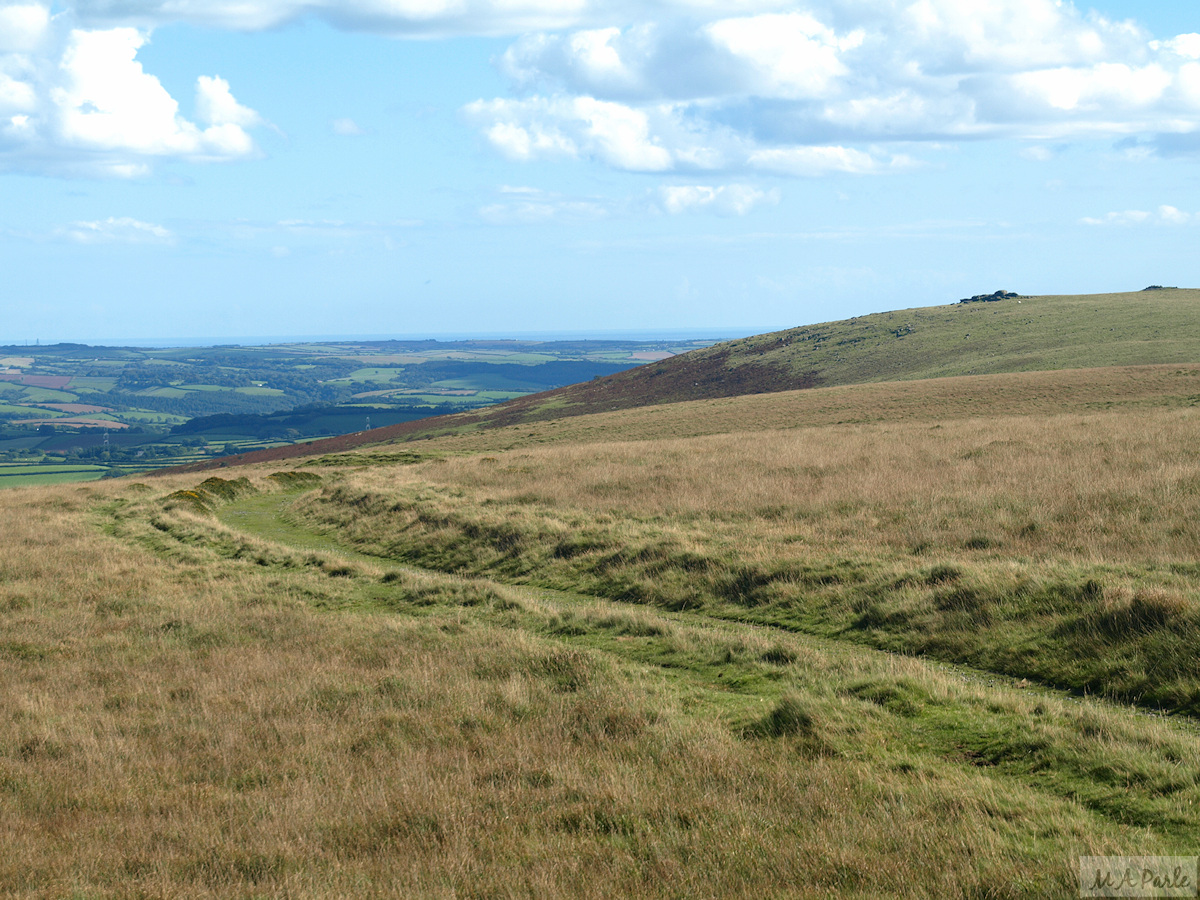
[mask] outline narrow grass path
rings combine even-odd
[[[932,777],[982,777],[996,784],[996,793],[1020,806],[1031,791],[1042,802],[1077,805],[1093,816],[1098,831],[1139,829],[1135,847],[1192,851],[1200,837],[1200,731],[1191,720],[1172,719],[963,666],[903,656],[828,638],[709,616],[701,612],[652,609],[594,597],[421,569],[353,550],[288,518],[287,511],[301,491],[247,495],[219,507],[218,520],[236,531],[307,553],[326,554],[384,575],[356,575],[379,610],[427,614],[430,604],[405,606],[403,591],[387,594],[382,587],[408,576],[451,588],[491,592],[494,602],[464,601],[463,614],[483,624],[522,629],[557,642],[601,652],[624,666],[653,675],[685,708],[720,718],[749,739],[790,735],[811,755],[837,755],[902,772],[925,771]]]

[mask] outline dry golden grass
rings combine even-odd
[[[1197,417],[1191,408],[1162,407],[1099,412],[804,427],[626,442],[565,442],[472,456],[444,456],[405,466],[375,465],[345,470],[297,509],[300,516],[367,551],[448,572],[465,572],[673,608],[706,607],[711,613],[860,640],[881,648],[927,654],[1174,711],[1200,712],[1200,597],[1195,582],[1200,546]]]
[[[1181,364],[1013,373],[851,385],[647,406],[459,434],[417,433],[395,449],[442,449],[451,451],[486,452],[544,443],[570,442],[581,443],[665,438],[858,423],[945,422],[973,418],[1021,416],[1046,416],[1114,410],[1191,407],[1200,395],[1200,365]]]
[[[418,444],[425,461],[381,451],[319,468],[321,488],[247,469],[247,483],[215,482],[198,492],[197,476],[6,491],[0,559],[0,895],[19,897],[580,897],[809,896],[1012,897],[1073,895],[1077,855],[1192,852],[1200,827],[1200,741],[1193,724],[815,635],[912,650],[913,633],[935,642],[919,651],[1013,672],[1030,646],[1049,659],[1091,640],[1128,679],[1181,701],[1196,684],[1195,655],[1164,656],[1163,647],[1187,648],[1197,615],[1197,418],[1181,399],[1192,371],[1179,368],[1078,377],[1062,412],[1021,414],[1046,379],[970,382],[987,414],[930,420],[968,403],[958,383],[874,387],[855,408],[875,422],[840,423],[854,397],[816,392],[626,412],[632,440],[612,441],[611,423],[585,419]],[[1129,402],[1101,412],[1106,384]]]
[[[772,541],[784,536],[817,552],[858,551],[884,546],[906,551],[915,545],[959,549],[974,536],[988,534],[1007,556],[1166,562],[1200,556],[1200,418],[1191,410],[968,419],[949,426],[912,423],[831,426],[683,438],[522,448],[487,459],[463,456],[404,468],[360,471],[345,478],[348,486],[385,490],[401,485],[441,485],[462,490],[461,504],[534,504],[540,516],[609,515],[687,523],[700,518],[707,534],[716,523]]]
[[[425,590],[438,576],[407,573],[389,583],[378,568],[241,537],[183,506],[164,511],[159,482],[153,495],[114,485],[8,492],[0,574],[0,894],[25,897],[484,896],[1011,896],[1060,892],[1070,886],[1075,855],[1172,845],[1030,784],[962,761],[954,747],[915,740],[906,723],[861,695],[861,684],[919,684],[935,706],[990,704],[1004,716],[1027,715],[1034,705],[1073,735],[1081,713],[1069,705],[947,675],[922,664],[811,644],[802,638],[673,620],[604,603],[562,606],[546,595],[443,579],[443,602]],[[682,681],[625,655],[554,636],[562,617],[620,631],[612,646],[664,640],[664,652],[723,660],[721,674],[782,673],[732,693],[703,665]],[[1126,712],[1089,711],[1114,748],[1153,745],[1196,767],[1200,758],[1165,722],[1132,728]],[[355,612],[354,598],[387,594],[387,604]]]

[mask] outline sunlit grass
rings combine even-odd
[[[4,492],[0,571],[0,894],[31,897],[790,896],[1020,897],[1074,895],[1078,855],[1192,853],[1200,830],[1200,735],[1191,715],[1155,716],[1145,707],[1193,711],[1198,681],[1196,414],[1176,402],[1084,409],[1093,387],[1080,381],[1062,413],[1004,414],[1007,387],[981,384],[993,415],[946,417],[937,412],[965,400],[935,383],[924,401],[883,388],[872,394],[884,421],[836,424],[834,404],[803,422],[791,397],[747,401],[740,431],[734,403],[627,414],[633,440],[589,439],[597,422],[537,426],[388,448],[279,474],[268,468]],[[1104,701],[1103,694],[1142,703],[1140,710]]]

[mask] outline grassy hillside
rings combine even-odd
[[[826,325],[804,327],[732,343],[734,365],[750,362],[778,365],[796,372],[816,371],[819,383],[829,385],[978,374],[1190,362],[1200,362],[1200,291],[1171,289],[1130,293],[1069,296],[1037,296],[888,312]]]
[[[879,313],[843,321],[800,327],[725,343],[588,384],[577,385],[489,412],[487,422],[526,420],[689,399],[730,396],[814,387],[967,375],[1172,363],[1200,362],[1200,291],[1172,289],[1119,294],[1026,297]]]
[[[479,411],[432,418],[319,443],[223,461],[225,465],[348,450],[358,446],[392,440],[406,440],[682,402],[851,385],[979,375],[1200,363],[1200,290],[1166,289],[1118,294],[1026,297],[888,312],[777,332],[719,344],[602,378],[520,398]]]
[[[1198,680],[1193,649],[1196,480],[1172,452],[1193,425],[1191,410],[1152,409],[1118,430],[1123,413],[808,428],[636,442],[574,440],[473,455],[430,444],[423,462],[399,450],[284,472],[249,468],[239,480],[180,478],[4,492],[10,537],[0,549],[0,698],[0,894],[25,897],[120,896],[1034,897],[1075,895],[1079,855],[1192,853],[1200,828],[1200,734],[1187,716],[1168,718],[1048,688],[1049,672],[1016,681],[1003,675],[1012,651],[1038,639],[1045,662],[1120,663],[1107,694],[1130,697],[1133,685],[1175,696]],[[977,669],[944,664],[956,648],[973,654]],[[905,656],[913,635],[943,642]],[[1109,472],[1094,485],[1083,473],[1107,461]]]
[[[568,415],[504,426],[467,414],[423,420],[302,445],[232,456],[216,462],[177,467],[179,473],[312,457],[338,460],[341,453],[358,453],[357,459],[368,458],[378,450],[388,459],[390,445],[406,445],[406,452],[420,452],[433,445],[455,452],[475,452],[557,442],[605,440],[617,435],[630,440],[852,423],[923,421],[1004,415],[1191,407],[1200,402],[1200,365],[1121,367],[956,377],[798,390],[662,404],[588,414]]]
[[[0,895],[27,897],[513,897],[1075,897],[1081,855],[1193,855],[1200,836],[1200,362],[897,380],[684,401],[489,428],[457,417],[358,436],[374,446],[222,471],[0,492],[7,539],[0,543]]]

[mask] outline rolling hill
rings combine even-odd
[[[1132,293],[1022,297],[893,311],[789,329],[733,341],[585,384],[575,385],[488,411],[487,421],[524,421],[647,404],[864,383],[970,375],[1195,362],[1200,361],[1200,290],[1164,289]]]
[[[789,329],[723,343],[586,382],[523,397],[486,409],[420,420],[304,445],[280,448],[223,460],[228,465],[329,453],[384,441],[408,441],[420,438],[687,401],[865,384],[955,377],[1193,363],[1200,363],[1200,290],[1170,288],[1094,295],[1026,296],[893,311]],[[216,463],[193,466],[192,470],[216,467]]]
[[[1017,300],[902,313],[904,334],[887,336],[888,315],[767,335],[552,393],[505,409],[369,431],[308,448],[322,454],[279,465],[260,453],[236,470],[14,489],[0,494],[0,706],[0,894],[5,896],[386,897],[1057,897],[1078,896],[1086,859],[1193,856],[1200,831],[1200,441],[1200,359],[1191,351],[1193,292],[1162,296]],[[1025,307],[1043,329],[1006,343]],[[987,362],[1014,370],[960,375]]]

